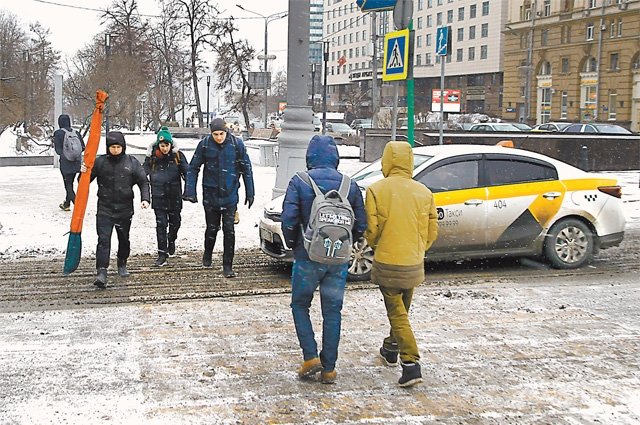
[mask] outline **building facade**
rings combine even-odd
[[[415,114],[431,111],[432,90],[440,90],[440,57],[434,52],[437,27],[449,26],[452,34],[451,50],[445,60],[445,89],[460,90],[460,112],[476,112],[499,116],[502,111],[503,29],[508,16],[508,0],[413,0],[414,50],[412,68],[415,81]],[[395,30],[392,12],[362,13],[353,1],[341,0],[324,0],[324,36],[329,42],[328,86],[328,109],[339,111],[354,109],[357,116],[372,116],[371,100],[372,76],[375,72],[378,76],[378,106],[391,106],[393,101],[393,90],[391,85],[382,83],[383,38],[386,33]],[[405,86],[401,84],[399,106],[406,106]]]
[[[504,32],[504,84],[503,117],[508,120],[518,120],[536,124],[551,121],[586,122],[591,121],[612,122],[639,132],[640,98],[640,0],[520,0],[510,2],[509,16]]]

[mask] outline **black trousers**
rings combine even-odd
[[[130,254],[130,243],[129,236],[132,219],[132,217],[128,217],[117,219],[102,215],[97,215],[96,220],[96,226],[98,237],[98,242],[96,252],[96,269],[109,267],[111,240],[114,227],[118,238],[118,247],[117,256],[118,260],[127,260]]]
[[[181,225],[181,210],[168,210],[154,209],[156,220],[156,228],[158,251],[161,252],[167,253],[168,242],[173,242],[176,240],[178,231]]]
[[[205,252],[212,252],[215,245],[217,235],[220,228],[220,224],[222,221],[223,239],[223,265],[232,265],[234,256],[235,244],[235,228],[234,224],[235,212],[238,207],[234,205],[230,207],[222,209],[205,209],[206,228],[205,233]]]
[[[75,202],[75,197],[76,195],[74,189],[74,179],[78,173],[74,173],[72,174],[62,174],[65,190],[66,191],[65,204],[69,205],[73,202]]]

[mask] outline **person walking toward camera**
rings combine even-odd
[[[151,145],[144,162],[144,169],[150,180],[152,200],[152,205],[156,218],[156,230],[158,250],[158,256],[154,265],[160,267],[166,265],[168,256],[175,254],[175,243],[181,223],[182,197],[182,180],[187,178],[188,162],[184,154],[175,146],[172,136],[167,127],[162,127],[158,133],[155,142]]]
[[[382,158],[382,171],[385,178],[372,184],[367,188],[365,206],[368,226],[365,235],[367,242],[375,250],[371,278],[372,282],[378,285],[382,294],[391,328],[389,336],[385,338],[379,352],[387,366],[397,366],[399,356],[401,362],[402,374],[398,382],[401,387],[408,387],[422,382],[419,351],[408,315],[415,287],[425,280],[424,259],[425,253],[437,238],[438,227],[436,209],[433,194],[426,186],[412,179],[413,167],[413,151],[407,142],[389,142],[385,147]]]
[[[149,184],[143,167],[135,157],[126,154],[126,142],[123,134],[117,130],[108,133],[106,138],[107,154],[98,156],[91,171],[91,180],[97,179],[98,187],[97,195],[98,199],[96,221],[98,240],[96,251],[96,261],[97,275],[94,284],[103,290],[107,284],[107,270],[110,260],[111,239],[114,228],[118,237],[117,268],[120,277],[128,277],[127,262],[130,252],[130,242],[129,235],[134,209],[133,201],[134,197],[133,186],[137,185],[140,191],[141,199],[141,208],[145,209],[149,207],[150,195]],[[83,163],[80,171],[85,172],[86,168]]]
[[[66,194],[65,199],[58,207],[64,211],[70,211],[70,207],[75,201],[74,181],[79,174],[82,161],[82,154],[85,148],[85,145],[81,135],[71,127],[71,121],[69,115],[65,114],[61,114],[58,118],[58,124],[59,128],[53,133],[54,141],[54,148],[60,159],[60,171],[62,175]]]
[[[220,118],[216,118],[210,124],[211,134],[203,138],[199,143],[193,156],[188,170],[183,199],[193,203],[197,202],[196,187],[200,168],[204,166],[202,180],[202,190],[206,224],[204,247],[202,261],[203,267],[212,267],[212,254],[218,233],[222,222],[223,240],[223,276],[227,278],[234,278],[233,263],[235,247],[235,230],[234,222],[239,196],[240,177],[242,176],[245,193],[245,203],[250,209],[254,201],[254,184],[251,163],[242,140],[234,136],[227,128],[225,121]]]
[[[291,282],[292,287],[291,308],[297,336],[303,355],[303,362],[297,373],[300,378],[307,378],[321,371],[321,382],[330,384],[335,382],[337,375],[335,368],[341,329],[341,314],[352,243],[361,238],[366,228],[366,219],[361,190],[349,177],[338,172],[339,155],[333,137],[316,135],[311,139],[306,152],[307,171],[295,174],[289,182],[283,203],[282,228],[287,245],[293,249],[294,259]],[[318,286],[323,320],[322,349],[319,355],[309,312],[315,291]]]

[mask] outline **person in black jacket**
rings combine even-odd
[[[135,157],[126,154],[126,143],[123,133],[116,131],[108,132],[106,139],[107,154],[97,157],[91,172],[91,180],[97,178],[98,186],[98,197],[96,221],[96,228],[98,236],[98,242],[96,250],[96,260],[97,276],[94,284],[101,289],[106,287],[110,253],[111,238],[114,227],[118,236],[117,266],[119,276],[124,277],[130,276],[126,266],[130,251],[129,233],[134,212],[133,201],[134,197],[133,186],[138,185],[141,195],[141,206],[144,210],[149,207],[150,197],[149,183],[142,165]],[[85,172],[86,168],[83,163],[80,171]]]
[[[181,223],[182,195],[182,184],[181,179],[185,179],[189,164],[184,154],[174,145],[172,136],[167,127],[162,127],[145,159],[144,169],[150,180],[152,197],[152,204],[156,217],[156,229],[158,249],[158,257],[154,264],[159,267],[166,264],[168,256],[175,254],[175,242]]]
[[[53,133],[54,141],[54,147],[55,151],[60,157],[60,171],[62,175],[66,194],[65,200],[58,206],[65,211],[70,211],[70,204],[75,201],[74,181],[80,170],[82,160],[71,161],[67,159],[63,152],[65,133],[75,131],[71,127],[71,121],[69,115],[65,114],[61,114],[58,118],[58,124],[59,128]],[[77,133],[82,144],[82,149],[84,152],[85,145],[81,135]]]

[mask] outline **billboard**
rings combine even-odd
[[[460,90],[452,89],[443,89],[444,97],[443,108],[444,112],[460,112],[461,109],[460,104],[460,100],[461,94]],[[432,89],[432,112],[440,112],[440,97],[441,89]]]

